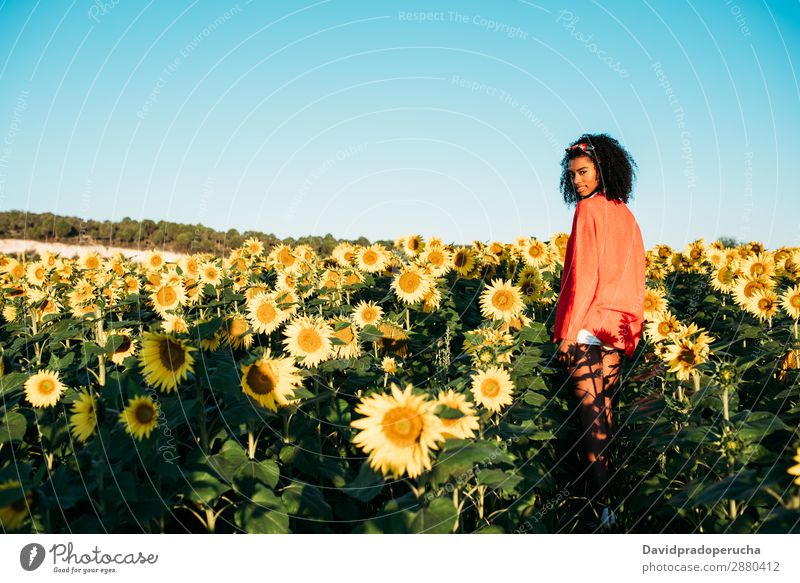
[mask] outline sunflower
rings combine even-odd
[[[327,323],[319,319],[303,316],[296,319],[284,329],[285,338],[283,342],[291,356],[301,359],[300,364],[308,369],[329,358],[333,352],[333,347],[330,340],[333,332]]]
[[[385,374],[396,374],[399,368],[399,366],[395,358],[387,356],[382,359],[381,367]]]
[[[679,320],[668,310],[656,313],[651,320],[648,321],[645,327],[648,337],[654,342],[659,342],[668,339],[670,335],[676,332],[679,328]]]
[[[644,315],[645,320],[649,320],[656,316],[660,312],[667,310],[667,304],[664,291],[660,289],[646,288],[643,301]]]
[[[119,336],[123,339],[110,358],[115,364],[119,365],[123,364],[124,359],[135,354],[137,347],[137,340],[133,336],[132,331],[128,328],[127,328],[113,330],[113,335]]]
[[[33,407],[52,407],[59,401],[65,387],[60,380],[58,371],[43,370],[31,376],[25,383],[24,388],[26,398]]]
[[[209,284],[216,288],[222,281],[223,271],[214,261],[200,263],[198,277],[201,282],[205,284]]]
[[[422,252],[424,245],[423,238],[419,235],[410,235],[402,238],[402,247],[405,253],[410,257],[415,257]]]
[[[441,420],[434,413],[435,403],[428,401],[424,395],[412,395],[413,386],[409,383],[403,391],[394,383],[391,383],[391,395],[375,394],[365,398],[356,406],[355,411],[365,417],[351,421],[351,427],[362,430],[353,438],[353,443],[369,455],[370,466],[384,475],[392,474],[396,480],[405,474],[412,478],[419,476],[423,471],[431,469],[430,451],[438,449],[437,442],[443,441]]]
[[[250,331],[250,325],[248,319],[244,316],[238,313],[229,314],[225,319],[225,324],[222,332],[223,340],[234,349],[243,347],[249,349],[253,342],[253,335]]]
[[[771,254],[766,252],[762,252],[750,256],[742,262],[742,269],[744,273],[753,277],[771,277],[775,272],[775,263]]]
[[[362,300],[361,302],[354,307],[351,317],[356,326],[363,328],[368,325],[377,326],[383,315],[383,309],[372,301],[367,302]]]
[[[163,317],[167,315],[167,311],[172,310],[185,303],[186,299],[186,294],[183,285],[179,283],[175,284],[166,282],[160,285],[151,293],[150,298],[155,310]]]
[[[102,264],[101,258],[97,252],[92,252],[82,256],[79,261],[79,266],[86,270],[90,270],[99,269]]]
[[[157,403],[149,396],[137,396],[128,400],[128,404],[124,410],[120,413],[119,420],[123,424],[125,431],[138,440],[147,439],[158,424],[159,408]]]
[[[287,245],[281,244],[273,248],[270,253],[268,258],[271,263],[282,270],[294,269],[298,261],[298,259]]]
[[[475,437],[475,432],[479,427],[479,422],[475,412],[473,404],[467,400],[465,396],[450,389],[445,392],[440,392],[435,405],[442,405],[458,411],[463,415],[459,418],[451,418],[439,417],[442,424],[442,435],[444,439],[467,439]]]
[[[180,382],[186,379],[194,370],[194,358],[192,354],[196,349],[188,344],[185,340],[162,334],[149,332],[145,332],[143,336],[140,363],[147,383],[158,388],[167,393],[174,391]]]
[[[459,247],[455,252],[453,256],[453,266],[459,276],[466,277],[470,276],[474,270],[476,265],[476,256],[474,250],[469,247]]]
[[[11,531],[19,529],[28,517],[30,512],[30,508],[32,501],[32,494],[29,492],[25,493],[20,481],[11,479],[0,484],[0,493],[6,494],[9,490],[17,490],[23,493],[23,496],[18,500],[8,505],[0,507],[0,526],[4,532]]]
[[[453,267],[453,260],[452,253],[447,249],[442,246],[429,244],[425,251],[420,256],[421,263],[426,266],[433,277],[441,277],[450,271]]]
[[[28,282],[32,285],[38,286],[40,287],[44,285],[46,281],[47,271],[46,266],[40,261],[29,263],[26,269],[26,275]]]
[[[711,280],[711,285],[715,290],[728,293],[733,290],[735,266],[731,264],[725,263],[715,268],[712,273]]]
[[[794,484],[800,486],[800,448],[796,448],[796,454],[792,460],[798,463],[787,470],[787,473],[796,477],[793,481]]]
[[[480,302],[481,308],[481,312],[484,317],[507,322],[521,313],[524,308],[521,291],[519,287],[513,285],[510,280],[506,281],[498,278],[492,281],[492,285],[488,287],[482,292]]]
[[[332,347],[335,358],[341,359],[356,358],[360,356],[362,352],[358,336],[353,324],[349,320],[337,319],[331,322],[333,332],[331,338],[336,338],[345,344],[333,344]]]
[[[514,390],[514,385],[509,374],[504,368],[493,366],[484,371],[479,371],[472,375],[472,384],[471,391],[474,398],[477,403],[490,410],[497,413],[506,405],[510,405],[513,401],[512,394]]]
[[[377,342],[382,354],[391,353],[398,355],[396,356],[404,357],[408,355],[408,336],[403,329],[391,322],[387,321],[383,321],[378,326],[379,331],[384,335]]]
[[[547,246],[541,241],[535,238],[531,238],[522,248],[522,255],[523,259],[527,265],[535,267],[541,267],[549,262],[549,256]]]
[[[157,251],[151,250],[145,257],[143,263],[144,268],[148,271],[158,271],[164,266],[165,262],[163,255]]]
[[[244,250],[252,256],[257,256],[262,254],[264,250],[264,246],[263,242],[258,239],[254,237],[250,237],[244,241],[243,246]]]
[[[739,306],[746,307],[755,296],[757,291],[771,289],[767,278],[759,277],[754,277],[746,275],[736,279],[734,285],[734,300]]]
[[[242,367],[241,386],[243,392],[253,398],[262,406],[276,412],[279,407],[284,407],[297,402],[293,397],[296,389],[302,386],[302,379],[291,358],[272,358],[269,348],[266,354],[253,363]]]
[[[72,414],[69,418],[69,425],[72,431],[73,436],[80,442],[86,442],[94,433],[97,425],[96,406],[94,399],[90,393],[86,392],[82,392],[73,403],[71,408]]]
[[[699,374],[695,367],[706,362],[709,351],[708,343],[702,338],[693,340],[688,336],[673,336],[673,343],[666,345],[662,355],[662,359],[668,366],[668,372],[675,372],[678,379],[683,380],[687,380],[691,377]]]
[[[375,244],[359,249],[356,253],[356,266],[362,271],[369,273],[378,273],[383,271],[387,263],[387,257],[385,249],[379,244]]]
[[[800,284],[787,289],[780,297],[780,303],[786,312],[792,319],[797,320],[800,318]]]
[[[163,331],[168,334],[184,334],[188,332],[188,325],[185,319],[179,315],[171,314],[166,314],[163,319],[160,326]]]
[[[778,312],[778,296],[771,290],[765,289],[763,290],[757,290],[746,306],[748,311],[762,321],[769,320]]]
[[[431,313],[440,308],[442,297],[441,291],[434,284],[430,289],[423,297],[422,302],[422,311],[426,313]]]
[[[403,302],[407,304],[414,304],[420,302],[429,290],[432,284],[430,277],[419,267],[415,265],[406,265],[401,270],[393,279],[391,286],[398,298]]]
[[[271,294],[264,292],[258,292],[247,304],[247,317],[253,329],[258,333],[269,334],[275,330],[289,315],[279,308]]]

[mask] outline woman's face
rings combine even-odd
[[[599,188],[600,183],[598,173],[594,162],[589,156],[580,156],[569,161],[569,175],[575,191],[581,199],[590,195]]]

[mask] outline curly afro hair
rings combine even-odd
[[[600,177],[600,188],[605,191],[606,197],[610,200],[617,200],[627,204],[632,197],[633,182],[636,176],[637,166],[630,153],[615,139],[606,134],[584,134],[567,148],[561,162],[562,172],[560,182],[560,187],[564,200],[568,205],[577,204],[580,198],[575,191],[569,175],[569,160],[582,156],[589,156],[594,162]],[[574,146],[585,143],[586,149]]]

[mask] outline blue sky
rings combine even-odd
[[[800,245],[794,143],[800,129],[798,67],[790,56],[800,54],[800,3],[743,1],[469,2],[365,2],[334,0],[311,2],[135,2],[130,0],[31,2],[5,0],[0,6],[0,210],[23,209],[97,219],[150,219],[203,224],[219,229],[258,230],[284,237],[331,233],[342,238],[390,239],[406,233],[438,235],[451,242],[511,240],[522,234],[547,239],[554,232],[569,231],[573,210],[565,206],[558,191],[559,162],[564,146],[584,132],[608,132],[626,145],[640,165],[632,206],[648,247],[660,242],[679,247],[701,236],[710,241],[721,235],[764,242],[767,246]]]

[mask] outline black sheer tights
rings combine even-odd
[[[619,383],[622,351],[606,349],[600,346],[577,343],[572,348],[573,357],[567,367],[571,383],[571,391],[577,403],[583,458],[588,465],[588,479],[591,499],[602,504],[609,504],[610,487],[609,480],[611,474],[610,445],[616,432],[613,416],[613,407],[618,401]]]

